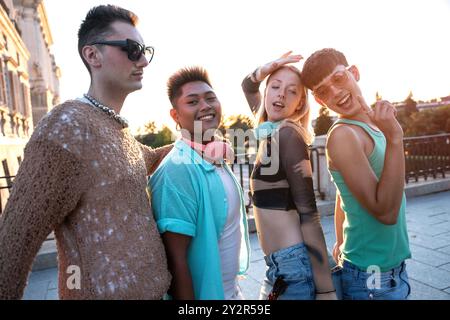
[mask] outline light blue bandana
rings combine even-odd
[[[278,128],[282,121],[273,122],[269,121],[268,121],[262,123],[254,129],[255,137],[259,140],[261,140],[265,139],[273,134]]]

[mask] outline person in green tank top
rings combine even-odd
[[[314,52],[305,62],[302,72],[302,79],[305,86],[310,89],[317,102],[338,114],[338,119],[330,129],[327,136],[326,151],[328,168],[337,189],[335,216],[336,243],[333,252],[333,257],[342,267],[342,289],[344,299],[406,299],[410,293],[410,287],[404,261],[411,257],[408,238],[405,215],[406,200],[404,192],[405,166],[402,129],[396,118],[396,110],[392,104],[385,100],[377,101],[374,107],[370,108],[364,99],[358,83],[360,75],[356,65],[349,66],[344,54],[334,49],[328,48]]]

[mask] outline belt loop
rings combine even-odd
[[[266,263],[270,268],[270,265],[274,264],[272,263],[271,254],[268,255],[267,254],[264,258],[266,262]]]
[[[268,256],[271,263],[273,265],[276,267],[277,267],[277,262],[276,264],[275,258],[273,253],[272,253]]]
[[[358,280],[360,276],[360,272],[359,268],[355,265],[352,264],[353,271],[354,275],[354,279],[357,280]]]
[[[342,259],[342,267],[350,271],[351,271],[352,276],[354,280],[358,280],[359,278],[360,270],[355,265],[344,259]]]

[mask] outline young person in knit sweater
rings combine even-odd
[[[234,299],[242,299],[237,276],[245,272],[249,264],[249,247],[246,216],[243,199],[242,189],[224,159],[233,160],[232,152],[226,152],[227,144],[217,139],[215,133],[221,121],[221,105],[211,85],[206,71],[198,67],[178,70],[168,81],[169,98],[172,104],[171,116],[181,129],[182,138],[176,142],[174,147],[151,178],[152,204],[158,227],[165,245],[170,269],[173,277],[170,293],[173,299],[197,299],[201,300]]]
[[[131,134],[124,119],[118,115],[128,94],[141,88],[144,69],[149,63],[153,54],[152,48],[144,46],[142,37],[136,28],[137,18],[132,12],[115,6],[108,5],[91,8],[80,27],[78,43],[79,53],[91,76],[91,82],[88,92],[84,97],[68,101],[56,107],[40,121],[25,149],[25,156],[14,183],[5,211],[0,217],[0,299],[21,299],[34,257],[50,232],[54,230],[58,248],[59,288],[59,299],[161,299],[169,288],[170,278],[164,248],[154,220],[146,190],[146,178],[169,149],[154,150],[138,143]]]

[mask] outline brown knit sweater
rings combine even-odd
[[[0,217],[0,299],[18,299],[22,297],[32,263],[41,245],[49,233],[54,229],[57,242],[59,273],[59,299],[160,299],[168,289],[170,280],[164,248],[153,217],[146,189],[146,176],[159,160],[167,153],[170,148],[151,149],[138,143],[130,133],[102,111],[80,101],[68,101],[56,107],[39,123],[25,149],[24,161],[21,165],[4,212]],[[81,289],[70,289],[74,273],[70,266],[78,266],[81,272]]]

